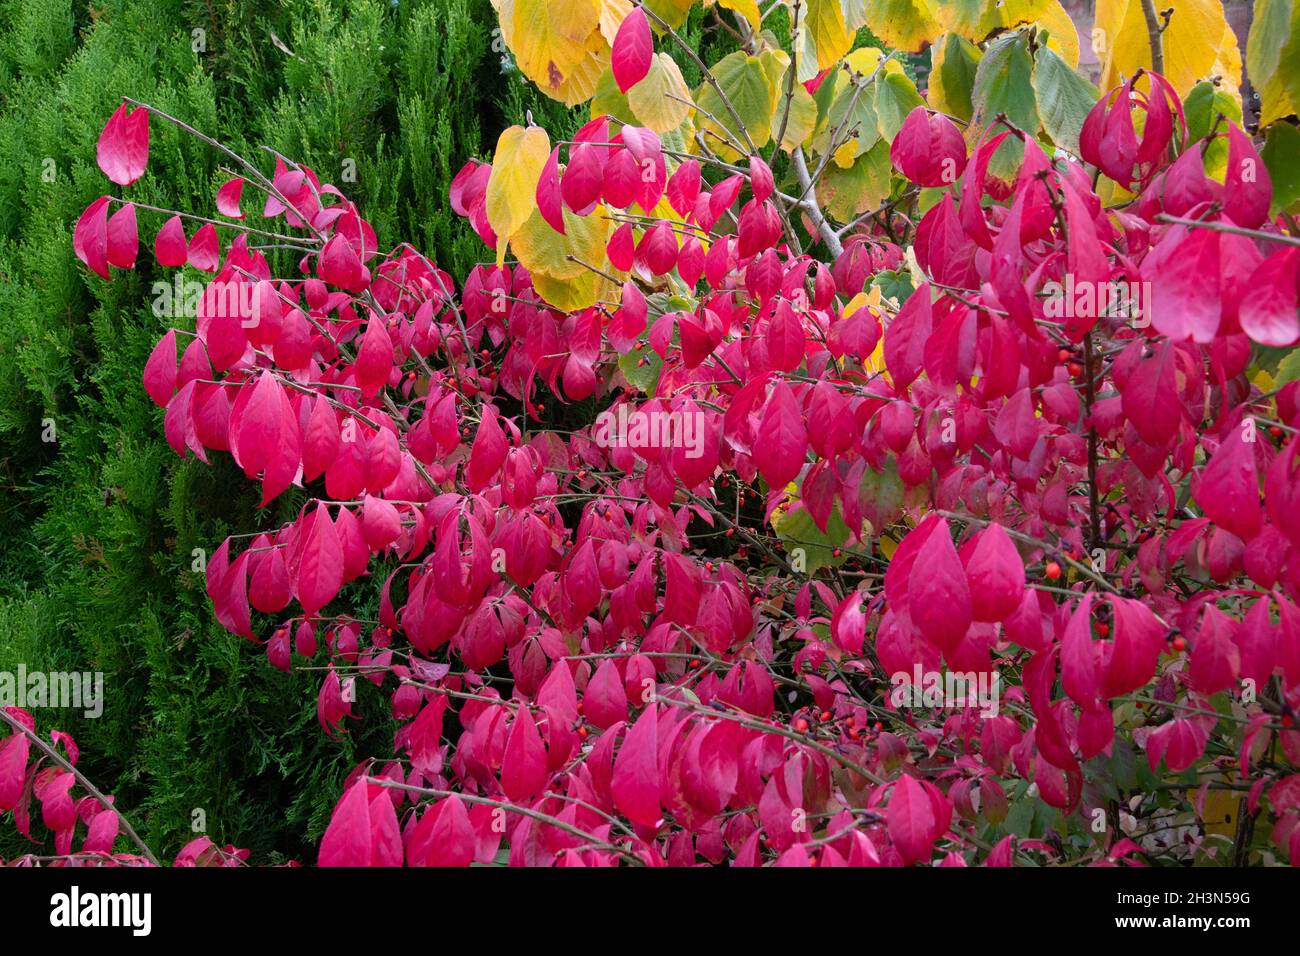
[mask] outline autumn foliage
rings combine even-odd
[[[352,772],[319,848],[320,865],[978,865],[1300,861],[1300,479],[1300,387],[1285,373],[1300,337],[1295,197],[1274,190],[1273,142],[1290,142],[1295,38],[1278,40],[1284,78],[1266,90],[1259,129],[1242,120],[1236,39],[1216,4],[1174,2],[1158,73],[1145,26],[1099,3],[1103,91],[1077,73],[1078,40],[1059,3],[909,5],[787,0],[782,34],[766,27],[754,3],[721,0],[709,15],[736,36],[739,49],[706,66],[678,33],[693,4],[500,0],[502,34],[520,70],[559,101],[589,105],[591,119],[567,142],[536,126],[505,129],[490,162],[469,160],[452,185],[449,206],[483,238],[486,263],[453,277],[407,243],[386,252],[344,191],[283,156],[269,174],[244,156],[208,211],[158,215],[106,194],[75,224],[75,255],[103,280],[145,255],[207,274],[193,327],[166,330],[141,375],[177,455],[230,455],[268,504],[301,493],[294,520],[219,544],[205,566],[213,613],[230,632],[263,644],[271,667],[318,667],[321,732],[346,734],[359,695],[384,695],[397,725],[392,746]],[[0,745],[0,806],[26,828],[35,803],[67,854],[82,807],[83,859],[112,859],[113,838],[98,801],[70,802],[71,773],[42,768],[19,730]],[[145,104],[124,104],[103,129],[98,165],[121,188],[145,175],[151,136],[202,134]],[[994,690],[977,708],[949,694],[908,705],[909,686],[941,684],[953,674]],[[896,52],[924,49],[933,63],[924,98]],[[203,862],[240,862],[236,850],[203,846]],[[865,25],[892,49],[857,41]],[[138,212],[154,242],[140,252]],[[614,438],[611,419],[642,427]]]

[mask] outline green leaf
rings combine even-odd
[[[647,395],[655,395],[663,361],[656,352],[645,343],[638,343],[637,347],[619,358],[619,366],[623,375],[631,385]],[[645,359],[645,365],[640,365],[640,359]]]
[[[1300,129],[1287,123],[1277,123],[1269,128],[1267,139],[1261,155],[1273,183],[1273,193],[1272,212],[1288,210],[1300,203],[1300,162],[1296,162],[1300,154]]]
[[[908,300],[914,291],[911,274],[906,268],[898,270],[886,270],[875,274],[871,281],[870,285],[880,288],[882,296],[887,299],[891,298],[900,306]]]
[[[1031,135],[1036,135],[1039,123],[1033,80],[1033,65],[1023,34],[1014,33],[997,39],[981,59],[976,72],[973,90],[973,123],[980,129],[988,128],[999,114],[1004,114],[1013,125]]]
[[[771,89],[761,59],[736,50],[714,65],[712,72],[747,130],[756,149],[764,146],[771,138],[772,104]],[[744,145],[745,140],[727,106],[712,85],[706,82],[696,91],[695,100],[698,107],[712,116],[731,136],[720,140],[708,137],[709,146],[717,151],[725,141]],[[699,119],[700,126],[720,134],[714,122],[701,112]],[[734,148],[722,151],[734,154]]]
[[[1099,99],[1099,91],[1048,47],[1042,44],[1036,52],[1033,73],[1033,81],[1038,117],[1044,129],[1056,145],[1078,155],[1079,150],[1079,137],[1084,120]]]
[[[875,83],[875,107],[880,135],[890,142],[896,137],[908,114],[916,107],[924,105],[924,101],[918,93],[912,80],[905,75],[894,73],[883,73]]]
[[[784,545],[787,555],[794,561],[797,557],[794,549],[803,549],[804,572],[810,575],[822,568],[842,565],[848,558],[849,550],[844,550],[838,558],[833,555],[834,549],[843,547],[849,536],[849,530],[842,517],[838,500],[834,505],[824,533],[817,527],[808,511],[801,506],[795,506],[773,522],[774,529]]]
[[[590,105],[591,116],[606,114],[619,120],[624,124],[639,125],[639,121],[631,108],[626,95],[619,90],[611,71],[607,67],[598,82],[596,91]]]
[[[1279,387],[1293,381],[1300,380],[1300,349],[1292,349],[1279,361],[1274,379],[1275,385]]]
[[[1184,113],[1188,126],[1188,139],[1193,142],[1202,139],[1208,135],[1217,116],[1221,113],[1239,124],[1241,120],[1241,111],[1237,101],[1223,89],[1208,81],[1202,81],[1191,90],[1184,101]]]
[[[980,50],[968,40],[954,33],[948,33],[932,50],[932,68],[929,79],[928,95],[933,108],[966,121],[970,121],[972,114],[972,96],[976,74],[981,55]]]
[[[845,83],[829,108],[828,121],[815,137],[813,145],[817,152],[823,154],[830,148],[832,136],[843,126],[843,130],[836,138],[837,145],[841,146],[851,138],[856,138],[856,156],[860,156],[872,148],[879,140],[879,123],[876,111],[874,89],[864,89],[859,92],[853,83]]]
[[[1002,824],[1002,829],[1006,832],[1014,835],[1021,839],[1029,838],[1038,800],[1038,797],[1023,797],[1012,802],[1007,815]]]
[[[1245,70],[1261,99],[1260,121],[1264,126],[1295,111],[1300,103],[1300,73],[1295,68],[1295,60],[1300,54],[1300,5],[1293,0],[1260,0],[1254,7],[1252,23],[1246,46]]]

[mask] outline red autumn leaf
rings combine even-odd
[[[1195,500],[1207,517],[1244,541],[1249,541],[1260,531],[1264,516],[1260,501],[1260,490],[1255,458],[1255,444],[1253,440],[1253,422],[1246,422],[1252,428],[1240,427],[1231,430],[1201,474],[1195,488]]]
[[[310,527],[299,564],[296,585],[296,595],[305,615],[314,615],[335,597],[343,583],[343,552],[337,530],[325,506],[320,506],[312,514]]]
[[[934,802],[921,783],[911,776],[905,774],[900,777],[895,785],[885,814],[888,831],[894,846],[902,858],[905,865],[930,859],[933,849],[933,844],[940,834],[935,832],[938,822],[936,818]]]
[[[100,135],[97,146],[97,162],[101,169],[110,180],[119,185],[128,186],[142,177],[148,161],[149,141],[148,109],[139,108],[127,113],[127,107],[124,102],[106,123]]]
[[[107,259],[110,265],[125,269],[134,268],[138,247],[138,237],[135,206],[128,203],[119,208],[107,221],[105,242]]]
[[[172,216],[158,231],[154,244],[155,256],[159,264],[165,267],[173,267],[183,265],[188,259],[188,243],[180,216]]]
[[[618,751],[610,786],[615,804],[622,813],[639,826],[654,827],[660,819],[659,778],[657,762],[658,744],[658,718],[655,704],[651,702],[628,731]]]
[[[168,329],[151,352],[145,365],[142,378],[145,389],[152,400],[160,407],[165,408],[175,392],[177,378],[176,335],[174,329]]]
[[[647,75],[653,58],[653,39],[647,17],[639,6],[634,6],[617,29],[611,48],[610,65],[619,90],[623,94]]]
[[[757,431],[758,440],[753,450],[754,461],[770,489],[781,489],[797,476],[806,459],[808,441],[801,411],[792,391],[782,380],[774,388],[769,398]]]
[[[970,590],[973,619],[980,621],[1002,621],[1020,606],[1025,585],[1024,566],[1019,554],[1005,529],[995,522],[979,533],[977,543],[965,568]]]
[[[318,867],[342,867],[347,866],[380,867],[402,866],[403,849],[397,820],[393,805],[384,788],[370,783],[362,776],[348,789],[336,807],[321,842]]]
[[[218,190],[216,197],[216,204],[218,212],[226,216],[236,219],[243,219],[244,215],[240,208],[239,203],[245,181],[241,178],[234,178],[223,184]]]
[[[546,752],[529,707],[521,705],[511,723],[501,765],[501,786],[507,797],[513,801],[525,802],[540,794],[547,784]]]

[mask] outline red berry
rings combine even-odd
[[[1061,576],[1061,567],[1057,562],[1053,561],[1047,564],[1045,570],[1045,576],[1051,580],[1058,580]]]
[[[794,728],[801,733],[808,731],[810,724],[805,718],[798,718],[794,723]]]
[[[1172,644],[1173,649],[1177,652],[1182,652],[1186,646],[1186,642],[1183,637],[1180,636],[1173,639]]]
[[[1083,372],[1083,368],[1078,362],[1070,362],[1067,368],[1071,377],[1079,377]]]

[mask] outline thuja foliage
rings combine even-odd
[[[456,276],[409,242],[385,243],[340,178],[286,156],[254,157],[158,104],[132,98],[113,111],[97,140],[98,168],[115,186],[80,213],[71,246],[93,282],[121,283],[146,261],[207,273],[194,324],[172,323],[140,371],[176,455],[240,471],[257,493],[258,531],[231,535],[205,565],[205,591],[224,630],[262,645],[269,667],[314,676],[321,733],[361,752],[318,848],[321,865],[983,865],[1277,863],[1300,859],[1300,618],[1299,387],[1290,377],[1300,325],[1293,167],[1300,15],[1279,4],[1246,43],[1262,129],[1242,127],[1239,47],[1218,3],[1099,4],[1090,39],[1101,61],[1100,90],[1077,72],[1078,39],[1058,2],[917,4],[787,0],[771,28],[746,0],[708,5],[737,48],[706,60],[688,38],[692,1],[499,0],[500,31],[517,68],[553,100],[589,111],[572,135],[529,121],[502,131],[490,163],[471,159],[451,181],[448,205],[472,226],[490,260]],[[13,714],[0,758],[0,802],[27,829],[37,806],[62,855],[123,863],[151,859],[143,843],[113,856],[120,818],[85,789],[66,735],[37,736],[28,714]],[[228,168],[201,207],[152,212],[139,199],[154,152],[201,142]],[[240,862],[242,854],[200,843],[177,862]],[[930,51],[925,93],[898,59]],[[370,730],[381,705],[399,726],[378,748]]]
[[[126,281],[91,281],[68,257],[75,217],[102,189],[94,154],[104,117],[124,94],[148,100],[257,155],[262,144],[301,158],[347,183],[387,242],[412,237],[463,272],[483,257],[473,231],[446,208],[445,195],[464,156],[488,154],[500,128],[532,114],[550,123],[565,123],[569,110],[542,97],[492,49],[492,12],[487,0],[385,3],[150,2],[0,4],[0,481],[0,672],[104,672],[106,697],[101,718],[83,721],[78,710],[32,712],[82,741],[87,774],[130,808],[139,831],[160,854],[174,854],[200,830],[216,840],[252,847],[261,861],[303,856],[325,825],[344,775],[361,754],[312,733],[316,675],[273,672],[213,621],[194,549],[211,555],[227,536],[293,512],[289,503],[259,513],[257,496],[228,461],[211,469],[177,459],[158,432],[152,404],[139,392],[139,370],[162,329],[184,319],[184,304],[158,292],[155,282],[176,287],[177,272],[146,263]],[[162,207],[199,208],[225,178],[221,157],[180,138],[154,144],[151,181],[132,188],[133,200]],[[11,858],[34,849],[27,838],[5,827],[0,856]],[[365,740],[375,747],[391,732],[379,715]],[[182,284],[204,277],[189,268],[179,273]],[[54,851],[38,825],[31,835]]]

